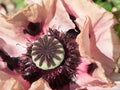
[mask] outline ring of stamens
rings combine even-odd
[[[33,43],[32,50],[32,54],[31,52],[32,56],[32,58],[33,62],[37,65],[36,66],[44,70],[53,69],[57,67],[61,64],[64,59],[64,50],[62,44],[58,41],[60,40],[58,40],[52,36],[47,35],[43,35],[45,36],[40,37],[34,41],[36,42]]]

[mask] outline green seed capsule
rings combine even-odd
[[[37,39],[35,41],[32,48],[32,54],[31,52],[32,56],[32,58],[33,62],[37,65],[36,66],[44,70],[46,70],[53,69],[57,67],[62,63],[64,59],[64,55],[65,53],[63,47],[63,46],[57,39],[52,36],[44,35],[44,36]]]

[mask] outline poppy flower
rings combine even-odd
[[[77,87],[90,85],[105,86],[112,86],[115,84],[107,77],[115,70],[115,63],[120,54],[120,45],[119,40],[114,31],[112,27],[116,22],[116,21],[111,13],[106,11],[102,8],[94,3],[90,0],[78,0],[74,1],[66,0],[25,0],[30,5],[28,7],[16,14],[12,16],[8,16],[0,15],[0,43],[1,41],[0,50],[0,56],[1,54],[0,63],[1,76],[0,78],[2,82],[1,85],[3,89],[8,85],[7,83],[11,82],[11,90],[18,89],[18,86],[22,90],[28,90],[51,89],[59,89],[64,90],[59,87],[67,86],[63,89],[67,88],[71,89],[76,87],[74,85],[69,87],[69,83],[75,82],[77,85]]]

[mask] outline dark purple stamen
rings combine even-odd
[[[28,70],[27,70],[22,73],[22,76],[23,78],[31,83],[32,83],[41,77],[41,75],[39,71],[41,70],[35,68],[31,67],[32,68],[28,68]]]
[[[40,23],[34,23],[30,22],[27,27],[28,28],[24,29],[24,33],[30,34],[30,35],[34,36],[38,34],[39,34],[42,29],[42,24]]]
[[[41,77],[40,70],[40,69],[36,67],[34,63],[33,63],[31,58],[25,55],[20,58],[18,64],[19,62],[19,67],[15,70],[20,73],[21,73],[23,78],[31,83],[35,81]]]
[[[80,32],[75,31],[75,29],[71,29],[67,31],[66,34],[69,38],[71,38],[75,39],[79,33]]]

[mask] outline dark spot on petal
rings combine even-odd
[[[11,57],[6,53],[8,52],[6,52],[2,49],[0,49],[0,55],[4,62],[8,62],[7,63],[8,68],[12,70],[18,67],[18,62],[19,58],[17,57]]]
[[[30,34],[30,35],[34,36],[40,33],[42,29],[42,24],[40,23],[34,23],[30,22],[27,27],[28,28],[24,29],[24,33]]]
[[[88,73],[91,75],[96,68],[99,67],[94,63],[92,63],[88,65]]]
[[[91,35],[89,33],[89,38],[91,38]]]
[[[80,32],[80,30],[75,22],[76,18],[76,17],[70,14],[69,15],[69,16],[72,22],[74,23],[76,32],[79,34]]]
[[[0,5],[4,8],[7,13],[8,13],[8,11],[5,4],[4,3],[0,3]]]
[[[76,17],[70,14],[69,15],[70,19],[74,22],[75,19],[76,21]]]
[[[77,25],[75,23],[75,28],[79,34],[81,32]]]
[[[7,64],[9,69],[13,70],[17,68],[18,66],[18,62],[19,58],[15,57],[12,57],[8,62]]]
[[[10,56],[2,49],[0,49],[0,54],[1,58],[5,61],[5,60],[10,58]]]

